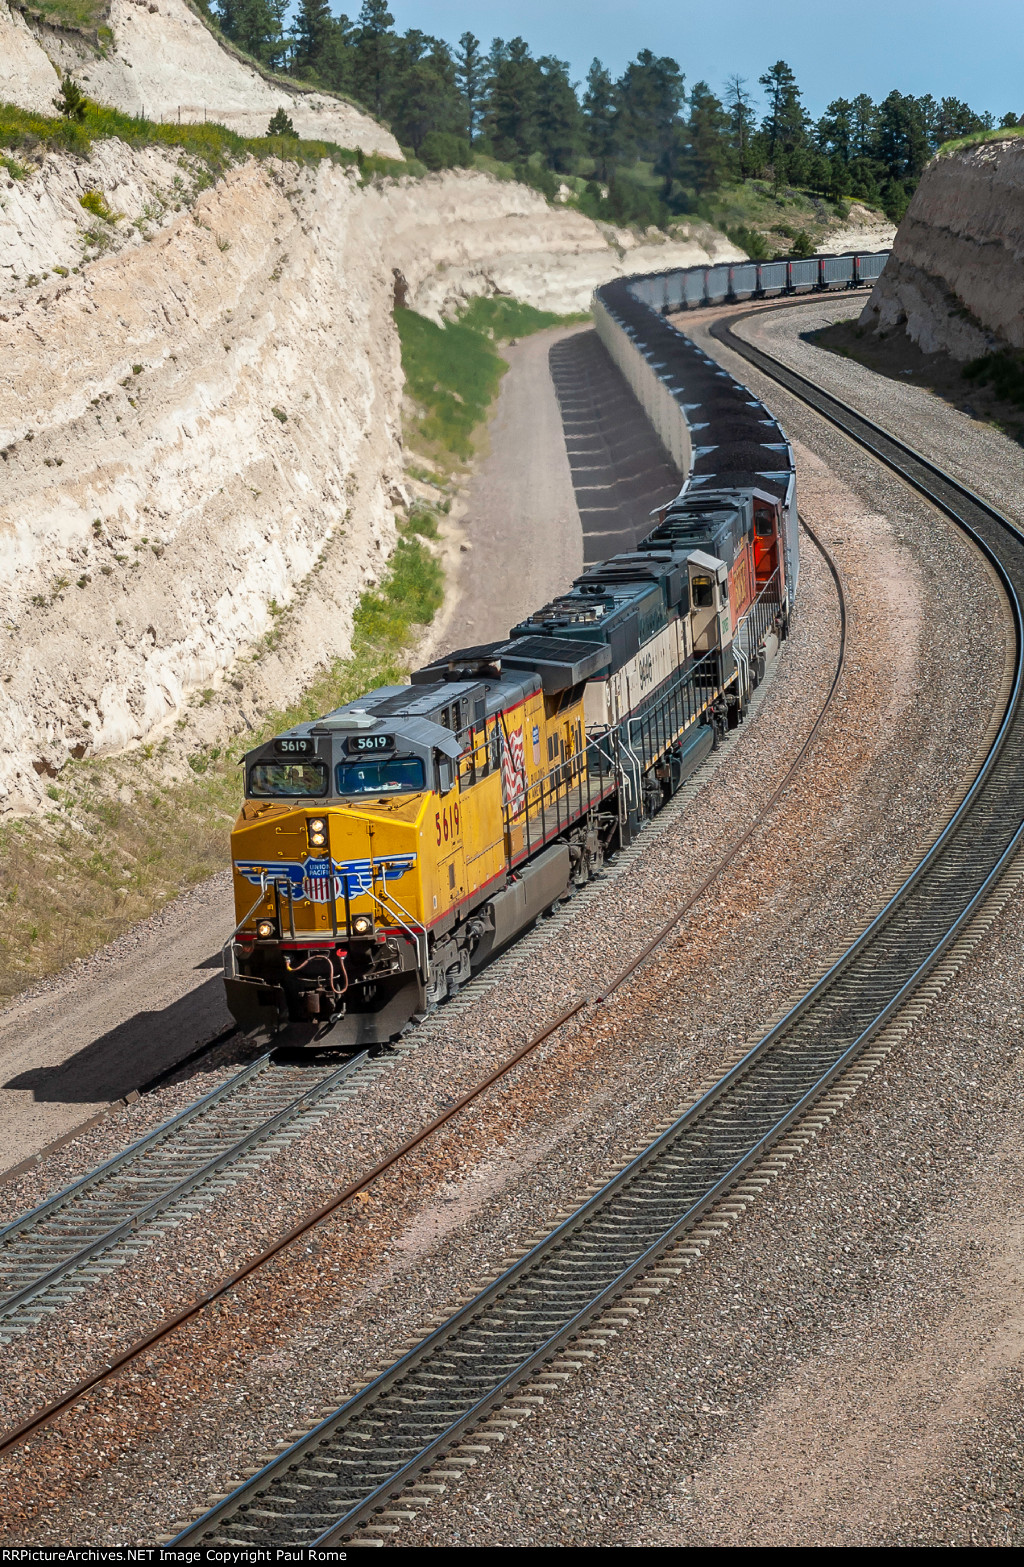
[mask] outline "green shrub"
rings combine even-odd
[[[268,125],[267,136],[282,136],[295,138],[296,134],[293,122],[282,107],[279,107],[271,118]]]
[[[438,538],[438,525],[436,516],[433,512],[422,507],[414,507],[405,526],[405,532],[433,539]]]
[[[554,200],[558,189],[558,181],[553,172],[543,162],[521,161],[513,164],[513,175],[517,181],[537,190],[549,200]]]
[[[765,261],[771,259],[771,251],[766,239],[760,232],[744,225],[736,225],[725,229],[727,237],[753,261]]]
[[[113,213],[107,204],[101,192],[94,189],[89,189],[79,199],[80,206],[92,215],[109,224],[115,224],[119,215]]]
[[[419,149],[419,159],[428,170],[435,171],[452,167],[466,167],[472,163],[472,153],[468,139],[447,132],[431,131],[426,135]]]
[[[1017,406],[1024,406],[1024,354],[1008,350],[978,357],[964,365],[964,376],[979,385],[988,382],[998,397]]]

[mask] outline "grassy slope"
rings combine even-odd
[[[479,298],[470,303],[457,322],[441,327],[409,309],[396,310],[408,394],[419,410],[409,433],[422,453],[443,468],[450,467],[453,459],[465,461],[472,457],[474,432],[492,401],[506,365],[494,344],[581,317],[562,317],[507,298]]]
[[[421,504],[401,527],[399,541],[380,586],[363,594],[356,613],[352,653],[316,675],[294,706],[268,715],[257,731],[236,734],[228,744],[199,749],[189,758],[190,776],[169,778],[164,760],[169,741],[146,745],[115,759],[70,761],[47,789],[51,804],[44,818],[16,821],[0,828],[0,997],[11,995],[77,957],[84,956],[228,862],[228,833],[240,799],[239,755],[275,732],[323,713],[375,687],[405,678],[416,640],[443,601],[443,572],[427,541],[437,535],[436,514]],[[408,310],[399,313],[404,363],[412,395],[429,412],[408,434],[434,472],[421,474],[438,482],[438,510],[448,509],[436,471],[458,470],[472,448],[474,430],[486,414],[504,367],[494,342],[558,323],[560,319],[507,299],[474,301],[459,323],[441,328]],[[246,661],[256,661],[288,635],[289,618],[301,608],[298,601],[280,614],[262,644],[235,664],[234,678],[244,680]],[[213,692],[194,695],[192,706],[203,706]]]
[[[829,233],[845,226],[847,207],[786,186],[776,195],[768,181],[747,180],[724,187],[713,195],[702,199],[699,205],[699,216],[725,232],[745,249],[742,237],[744,230],[763,236],[771,256],[788,254],[796,237],[803,234],[817,247]]]
[[[179,149],[205,163],[214,175],[248,156],[281,158],[291,162],[314,165],[326,158],[342,165],[357,165],[365,179],[375,174],[407,174],[415,171],[411,165],[376,155],[368,155],[330,143],[291,137],[244,137],[215,122],[180,124],[155,122],[89,103],[82,122],[37,114],[0,102],[0,145],[16,153],[42,146],[86,157],[94,140],[114,136],[134,147],[156,145]]]
[[[941,157],[956,153],[982,143],[1008,140],[1024,136],[1024,126],[1011,127],[979,131],[945,143],[939,148],[936,156]]]
[[[109,0],[30,0],[30,9],[39,15],[41,20],[57,28],[62,27],[81,31],[91,35],[111,36],[107,24],[110,10]]]

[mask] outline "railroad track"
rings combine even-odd
[[[374,1067],[365,1052],[342,1063],[288,1064],[265,1054],[210,1093],[96,1169],[0,1230],[0,1343],[8,1342],[81,1290],[122,1265],[136,1251],[149,1244],[155,1231],[172,1227],[209,1204],[255,1168],[363,1088]]]
[[[175,1546],[326,1546],[366,1538],[365,1526],[393,1529],[472,1459],[474,1432],[487,1447],[506,1407],[515,1414],[517,1394],[539,1378],[556,1382],[592,1353],[586,1333],[610,1307],[631,1311],[630,1290],[827,1094],[917,990],[968,926],[1014,855],[1024,834],[1024,724],[1020,712],[1024,541],[1011,523],[921,458],[837,401],[723,329],[716,334],[876,454],[962,526],[986,552],[1005,586],[1014,621],[1016,649],[1011,690],[997,734],[967,795],[927,854],[874,920],[820,980],[711,1090],[543,1240],[407,1353],[178,1535]]]
[[[677,926],[745,846],[787,788],[811,747],[838,686],[845,660],[846,612],[839,573],[812,531],[806,530],[834,576],[840,612],[839,656],[830,689],[814,723],[770,798],[728,847],[703,880],[608,983],[600,997],[579,999],[427,1126],[311,1214],[242,1267],[102,1365],[80,1383],[0,1437],[0,1452],[6,1452],[46,1425],[276,1257],[412,1151],[596,999],[600,1003],[614,993]],[[451,1027],[454,1014],[474,1003],[482,993],[503,982],[510,966],[552,940],[567,921],[585,915],[587,904],[605,894],[607,884],[627,872],[661,834],[671,828],[713,771],[727,759],[741,734],[733,731],[632,844],[607,863],[601,877],[578,892],[569,904],[539,923],[392,1052],[372,1062],[348,1063],[330,1081],[321,1075],[313,1091],[324,1094],[342,1087],[350,1096],[361,1086],[350,1069],[357,1065],[360,1075],[387,1070],[405,1053],[428,1046]],[[132,1160],[161,1143],[172,1148],[175,1129],[186,1127],[270,1064],[268,1055],[113,1160],[10,1227],[13,1232],[50,1212],[59,1213],[62,1202],[132,1168]],[[124,1212],[124,1194],[116,1216],[121,1225],[130,1225],[138,1247],[146,1243],[146,1220],[139,1211]],[[173,1193],[168,1189],[159,1195],[170,1222],[175,1212]],[[230,1146],[215,1156],[220,1169],[229,1167],[233,1150]],[[87,1262],[75,1276],[81,1288],[90,1278]],[[62,1263],[66,1279],[75,1266],[75,1256],[65,1256]],[[188,1178],[193,1192],[203,1183],[198,1169]],[[45,1301],[51,1308],[68,1297],[57,1292]],[[245,1134],[249,1140],[260,1138],[260,1126]],[[764,696],[765,684],[754,695],[755,708]],[[288,1108],[278,1114],[285,1132]],[[90,1243],[101,1257],[102,1239]]]
[[[538,950],[622,874],[673,822],[721,756],[709,761],[630,847],[609,862],[602,875],[523,937],[390,1052],[299,1064],[268,1052],[122,1152],[0,1230],[0,1345],[7,1343],[132,1258],[158,1235],[201,1211],[325,1117],[362,1092],[412,1050],[428,1047],[455,1023],[457,1015],[500,982],[510,965]]]

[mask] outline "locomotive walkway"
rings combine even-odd
[[[918,993],[981,909],[1024,837],[1024,724],[1021,719],[1021,599],[1024,594],[1024,539],[1011,522],[902,444],[722,328],[719,335],[865,446],[942,509],[982,547],[1000,576],[1011,607],[1016,635],[1016,663],[1004,714],[985,761],[964,800],[925,857],[865,931],[783,1019],[713,1089],[538,1245],[396,1363],[177,1537],[176,1545],[327,1545],[391,1529],[519,1418],[529,1404],[529,1390],[560,1381],[593,1352],[619,1311],[625,1319],[643,1299],[640,1280],[657,1280],[659,1261],[826,1099],[834,1085],[870,1054],[871,1042]]]

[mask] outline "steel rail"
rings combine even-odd
[[[247,1081],[264,1070],[270,1064],[270,1056],[267,1052],[222,1084],[146,1134],[123,1150],[0,1229],[0,1248],[67,1203],[107,1180],[117,1171],[203,1114],[214,1105],[233,1093]]]
[[[327,1204],[311,1213],[241,1269],[226,1277],[213,1289],[166,1320],[64,1394],[0,1436],[0,1454],[18,1445],[34,1432],[46,1426],[91,1391],[215,1302],[383,1175],[517,1065],[588,1005],[587,997],[573,1003],[528,1040],[525,1045],[385,1159],[337,1193]],[[695,891],[679,904],[652,941],[647,942],[635,960],[618,974],[592,1002],[596,1005],[605,1003],[676,926],[734,860],[758,825],[762,825],[807,756],[831,705],[845,667],[847,643],[847,609],[841,578],[830,556],[812,529],[802,524],[825,561],[835,585],[840,618],[839,646],[833,679],[812,728],[790,762],[777,788],[739,839],[728,848]]]
[[[81,1179],[7,1226],[0,1237],[0,1341],[34,1324],[38,1317],[26,1308],[57,1309],[64,1297],[44,1298],[69,1275],[100,1259],[250,1152],[315,1107],[366,1063],[366,1051],[331,1069],[321,1068],[314,1082],[302,1087],[291,1074],[277,1074],[271,1054],[264,1055],[220,1086]],[[179,1146],[178,1139],[198,1122],[196,1138]],[[211,1151],[226,1134],[231,1141]],[[290,1096],[282,1105],[282,1091]]]
[[[997,733],[974,781],[947,826],[894,897],[821,979],[700,1101],[548,1237],[384,1373],[175,1538],[174,1546],[333,1545],[351,1536],[550,1361],[734,1185],[807,1112],[908,1000],[977,913],[1024,837],[1024,725],[1020,720],[1024,551],[1018,529],[961,488],[959,509],[916,482],[976,540],[999,573],[1010,604],[1016,638],[1013,686]],[[973,503],[984,510],[994,540],[960,514]]]
[[[248,1151],[269,1138],[329,1094],[365,1062],[369,1052],[363,1051],[292,1099],[281,1109],[245,1133],[230,1145],[146,1202],[136,1208],[126,1217],[17,1290],[0,1298],[0,1334],[5,1332],[5,1320],[20,1307],[30,1303],[70,1272],[78,1268],[112,1247],[171,1207],[222,1170],[235,1163]]]

